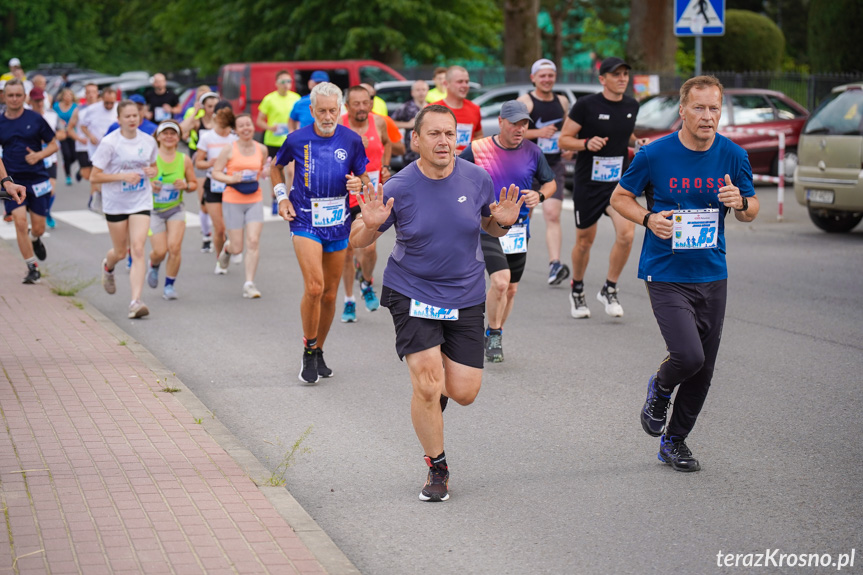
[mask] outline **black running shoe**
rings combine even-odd
[[[45,260],[47,255],[46,253],[46,249],[43,243],[40,238],[36,238],[36,240],[32,241],[32,244],[35,256],[41,261]]]
[[[441,394],[440,398],[440,402],[441,412],[443,413],[445,410],[447,406],[449,398],[445,395]]]
[[[427,481],[418,497],[422,501],[438,502],[448,500],[449,496],[448,491],[448,484],[449,474],[447,466],[442,464],[432,464],[431,459],[426,455],[425,460],[430,469],[429,470]]]
[[[665,428],[667,412],[670,399],[670,394],[665,394],[660,391],[656,384],[656,373],[649,377],[647,397],[646,401],[641,411],[640,418],[642,426],[645,432],[654,437],[661,436]]]
[[[485,359],[492,363],[499,363],[504,361],[504,355],[502,349],[502,333],[488,333],[485,337]]]
[[[316,355],[317,371],[318,375],[323,378],[328,378],[332,377],[334,372],[325,364],[323,357],[323,351],[319,348],[315,348],[314,351]]]
[[[317,358],[318,356],[315,349],[309,348],[304,348],[300,373],[299,374],[299,380],[306,385],[313,385],[317,383],[320,377],[317,365]]]
[[[665,463],[670,464],[674,470],[682,472],[694,472],[700,470],[700,463],[693,456],[691,451],[685,443],[685,438],[674,436],[670,436],[662,435],[660,442],[660,448],[658,454],[658,458]]]
[[[28,266],[28,272],[27,276],[23,279],[22,283],[27,284],[35,284],[40,282],[41,274],[38,268],[34,266]]]

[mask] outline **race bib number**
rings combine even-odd
[[[505,254],[527,253],[527,226],[524,224],[517,225],[513,225],[506,235],[498,238]]]
[[[672,246],[673,250],[697,249],[708,249],[717,247],[717,235],[719,219],[719,209],[703,209],[701,210],[679,210],[674,212],[673,219],[673,227]]]
[[[555,154],[560,153],[559,142],[560,132],[556,132],[552,138],[537,138],[537,144],[542,152],[545,154]]]
[[[179,199],[180,191],[173,185],[163,184],[160,190],[154,196],[154,202],[160,204],[165,204],[173,202]]]
[[[330,227],[340,225],[344,222],[346,215],[345,196],[330,198],[314,198],[311,200],[312,212],[312,223],[314,227]]]
[[[158,107],[154,109],[154,118],[157,123],[171,118],[171,114],[162,108]]]
[[[622,173],[623,156],[613,157],[601,157],[596,156],[593,160],[592,176],[591,180],[601,182],[615,182],[620,180]]]
[[[51,185],[50,180],[47,180],[36,185],[35,183],[32,187],[33,191],[36,197],[41,197],[46,195],[50,193],[52,189]]]
[[[227,184],[223,182],[218,181],[214,179],[210,179],[210,191],[213,193],[222,193],[225,191]]]
[[[436,320],[453,321],[458,320],[458,309],[454,309],[442,308],[423,303],[415,299],[411,299],[410,316],[419,318]]]
[[[139,192],[145,190],[145,183],[147,180],[142,176],[136,184],[130,184],[126,181],[122,181],[122,192]]]
[[[369,175],[371,185],[376,192],[377,187],[380,182],[380,171],[371,171],[367,172],[368,177]]]
[[[241,175],[241,182],[254,182],[258,180],[258,170],[243,170],[240,175]]]
[[[289,131],[287,124],[274,124],[272,127],[272,133],[276,136],[284,136],[288,135]]]
[[[473,131],[473,125],[469,124],[457,123],[457,138],[456,143],[458,148],[463,148],[470,144]]]

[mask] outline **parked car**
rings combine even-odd
[[[718,131],[743,147],[748,152],[753,174],[778,175],[778,138],[774,136],[723,132],[723,128],[738,127],[768,130],[782,130],[785,134],[785,175],[790,184],[796,166],[799,135],[809,114],[807,110],[780,92],[762,89],[725,88],[721,115]],[[682,124],[679,114],[679,92],[655,95],[642,101],[637,118],[635,133],[638,138],[648,137],[653,140],[679,130]]]
[[[256,117],[259,104],[266,95],[275,90],[275,74],[282,70],[286,70],[292,74],[292,83],[290,89],[302,95],[308,93],[307,83],[313,71],[319,70],[326,71],[330,77],[330,81],[344,90],[351,86],[364,82],[374,85],[379,82],[405,79],[402,75],[384,64],[373,60],[343,60],[341,61],[313,61],[234,63],[223,65],[219,73],[219,91],[223,99],[231,102],[235,113],[248,112]]]
[[[863,82],[836,87],[826,100],[822,102],[806,123],[802,131],[799,144],[799,158],[794,181],[794,189],[797,202],[807,207],[810,218],[817,227],[827,232],[838,233],[851,231],[863,218],[863,122]]]
[[[404,103],[411,99],[411,90],[412,86],[416,80],[401,80],[399,81],[389,81],[379,82],[374,85],[376,91],[376,95],[385,101],[387,105],[388,113],[391,114]],[[470,90],[468,94],[468,99],[472,100],[483,92],[480,84],[475,82],[470,82]],[[434,86],[433,81],[429,80],[428,83],[430,87]]]

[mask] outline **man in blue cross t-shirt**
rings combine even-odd
[[[650,436],[661,436],[658,457],[678,471],[697,471],[701,467],[684,441],[694,426],[710,387],[722,332],[726,302],[727,275],[724,217],[731,209],[739,222],[753,221],[759,212],[747,152],[730,140],[716,133],[721,114],[723,90],[721,83],[713,76],[699,76],[686,81],[681,88],[679,112],[684,124],[680,130],[641,148],[613,193],[611,204],[625,219],[645,225],[646,230],[637,275],[646,282],[651,305],[668,351],[668,356],[649,379],[647,398],[640,415],[643,428]],[[646,211],[635,199],[647,189],[653,187]],[[677,391],[671,417],[666,428],[667,409],[675,387]]]
[[[21,204],[13,200],[4,200],[6,214],[13,217],[19,249],[28,267],[28,273],[22,282],[28,284],[37,283],[41,276],[36,260],[45,261],[46,250],[41,238],[45,230],[46,218],[50,205],[51,185],[47,168],[44,161],[59,149],[54,132],[40,114],[24,108],[25,98],[24,83],[14,78],[6,83],[5,90],[7,108],[0,118],[0,145],[3,149],[3,159],[8,175],[15,183],[23,185],[26,189],[26,196]],[[30,230],[28,238],[28,211],[30,215]]]
[[[369,181],[366,171],[367,159],[361,136],[338,123],[342,101],[342,92],[335,84],[323,82],[313,86],[310,100],[314,123],[289,134],[276,156],[271,169],[271,175],[280,215],[290,223],[292,240],[304,280],[305,288],[301,303],[301,314],[304,339],[304,350],[299,379],[303,384],[316,384],[320,377],[329,378],[334,374],[324,363],[322,349],[331,325],[351,226],[346,185],[348,176],[352,173],[365,182]],[[292,162],[296,166],[289,196],[284,180],[284,168]]]

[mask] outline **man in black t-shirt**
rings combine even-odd
[[[602,92],[579,98],[570,111],[560,135],[560,149],[577,151],[573,198],[575,207],[576,241],[572,253],[571,315],[575,318],[590,318],[584,295],[584,277],[599,220],[604,213],[610,217],[615,228],[616,238],[610,254],[607,280],[596,297],[604,306],[607,314],[613,317],[623,317],[623,310],[618,300],[617,282],[629,256],[633,239],[635,224],[619,215],[610,205],[610,197],[629,163],[628,146],[647,144],[647,139],[637,140],[633,132],[639,107],[634,99],[624,94],[628,84],[630,66],[620,58],[612,57],[603,60],[599,72],[599,80],[603,87]]]
[[[153,86],[145,92],[144,97],[147,103],[149,109],[148,118],[156,123],[172,118],[174,114],[179,114],[181,110],[179,98],[167,85],[166,77],[162,73],[158,73],[153,76]]]

